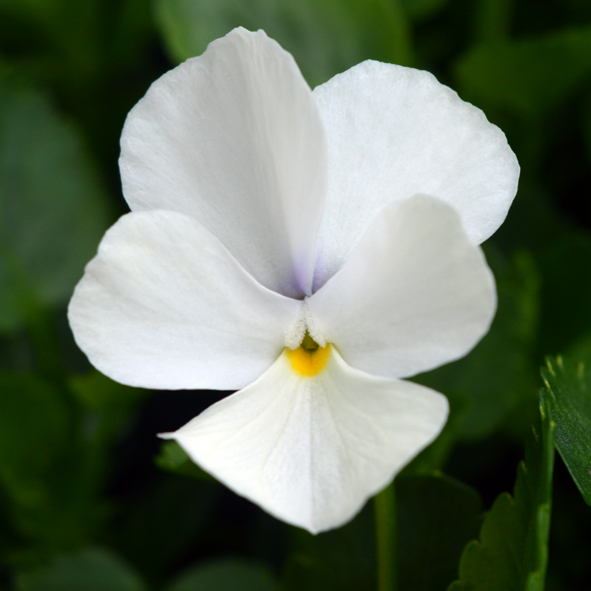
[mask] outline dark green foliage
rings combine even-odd
[[[87,262],[95,254],[98,241],[108,226],[107,206],[101,181],[89,157],[81,135],[75,125],[58,114],[44,95],[32,89],[13,83],[9,76],[0,75],[0,330],[14,330],[20,326],[28,312],[27,305],[31,300],[49,306],[60,305],[67,301]]]
[[[203,53],[209,42],[224,35],[237,26],[242,26],[250,30],[263,29],[293,55],[309,83],[314,86],[368,58],[404,63],[412,61],[408,41],[408,26],[404,13],[396,2],[383,2],[379,0],[367,0],[361,3],[355,0],[253,0],[246,2],[239,0],[158,0],[156,14],[168,48],[174,59],[180,61]]]
[[[108,550],[97,548],[89,548],[74,554],[59,555],[47,565],[20,575],[17,579],[16,587],[18,591],[146,591],[146,587],[137,574],[118,557]]]
[[[70,386],[73,395],[79,405],[94,417],[93,432],[93,438],[97,440],[104,445],[112,445],[113,439],[125,424],[131,414],[139,404],[149,395],[150,391],[138,388],[133,388],[119,384],[113,381],[96,371],[92,371],[84,376],[79,375],[71,377]]]
[[[460,579],[449,587],[449,591],[543,591],[548,557],[548,543],[552,498],[552,481],[554,461],[554,422],[552,418],[553,405],[546,400],[540,402],[541,420],[533,429],[528,441],[525,459],[519,466],[513,496],[503,492],[496,500],[484,521],[479,539],[468,544],[461,558],[459,570]]]
[[[57,389],[34,375],[13,375],[4,372],[0,377],[0,483],[2,487],[2,499],[1,510],[3,519],[11,524],[14,534],[23,540],[43,543],[47,537],[60,537],[60,520],[57,515],[52,515],[56,503],[60,503],[53,476],[66,453],[72,419],[70,410]]]
[[[400,549],[399,554],[400,588],[416,591],[436,591],[445,588],[457,576],[457,565],[463,550],[468,541],[476,537],[482,523],[482,502],[478,492],[458,481],[440,474],[398,479],[396,488],[399,511],[399,529]]]
[[[591,359],[589,348],[585,357],[571,358],[548,358],[546,367],[541,370],[547,388],[542,393],[543,398],[552,406],[552,413],[556,426],[556,447],[569,470],[586,503],[591,506],[591,380],[589,372],[589,363]]]
[[[435,591],[443,588],[453,580],[457,571],[457,565],[464,546],[478,533],[482,520],[482,504],[478,493],[466,485],[440,474],[401,477],[396,483],[399,529],[399,580],[401,588],[419,591]],[[305,589],[316,590],[331,588],[339,591],[376,589],[373,508],[370,504],[350,523],[335,531],[314,536],[294,529],[295,548],[284,572],[284,585],[287,590]]]
[[[0,589],[23,591],[190,591],[198,589],[376,591],[375,519],[371,502],[350,524],[316,537],[282,524],[224,488],[193,464],[175,442],[160,442],[155,434],[180,427],[217,397],[208,393],[155,393],[118,385],[90,368],[72,340],[65,313],[68,299],[106,228],[127,209],[121,194],[117,165],[119,134],[127,113],[155,79],[175,63],[204,51],[208,43],[238,25],[264,30],[292,53],[312,86],[368,58],[425,68],[484,110],[488,118],[502,127],[522,166],[519,193],[505,223],[484,248],[498,286],[499,310],[489,333],[466,358],[416,379],[448,395],[452,413],[443,434],[397,478],[399,591],[441,591],[459,576],[450,590],[541,591],[546,567],[552,467],[552,414],[557,448],[586,502],[591,504],[591,367],[591,203],[589,199],[591,143],[591,3],[585,0],[83,0],[4,0],[0,2]],[[590,578],[588,533],[591,515],[561,464],[555,490],[548,590],[586,589]],[[544,370],[543,421],[535,426],[541,359],[558,353]],[[500,493],[511,488],[524,441],[531,442],[512,496]],[[481,496],[488,512],[477,543],[482,519]],[[459,475],[465,484],[433,470]]]
[[[527,119],[542,116],[568,98],[571,93],[576,92],[591,75],[591,27],[578,27],[557,31],[544,35],[514,40],[501,41],[477,46],[465,55],[457,65],[457,77],[466,93],[466,98],[490,107],[509,110]]]
[[[209,591],[273,591],[277,589],[277,585],[272,574],[269,569],[261,565],[237,559],[224,559],[195,567],[181,574],[171,585],[166,587],[165,591],[197,591],[201,589]]]
[[[180,446],[174,441],[167,441],[162,444],[160,454],[154,459],[159,468],[175,473],[200,479],[214,483],[215,479],[204,471],[198,466],[192,462],[188,456]]]
[[[370,591],[376,588],[376,571],[373,519],[373,506],[366,507],[353,521],[338,529],[314,536],[302,530],[292,528],[293,542],[294,548],[286,564],[282,583],[286,591],[297,591],[303,589],[311,591],[322,591],[329,587],[337,591]]]

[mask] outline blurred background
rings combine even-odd
[[[466,542],[477,537],[484,513],[500,493],[513,490],[517,467],[538,408],[539,370],[547,354],[591,358],[591,2],[577,0],[0,0],[0,591],[162,591],[365,590],[376,589],[372,503],[350,525],[315,537],[279,522],[201,473],[173,444],[162,448],[154,434],[176,429],[224,394],[217,392],[151,392],[117,385],[94,371],[74,344],[66,319],[66,303],[105,230],[128,209],[122,196],[117,165],[120,132],[127,113],[157,77],[184,59],[202,53],[209,42],[239,25],[254,30],[261,28],[293,54],[312,87],[367,58],[428,69],[503,129],[522,166],[519,192],[505,224],[483,247],[498,282],[499,310],[490,333],[467,358],[416,379],[448,395],[453,412],[443,435],[397,478],[401,589],[442,590],[457,577],[459,557]],[[557,455],[547,590],[584,589],[590,576],[591,513]]]

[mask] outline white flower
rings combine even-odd
[[[496,304],[493,278],[478,245],[501,225],[516,191],[519,168],[502,132],[474,108],[426,72],[368,60],[311,91],[290,55],[263,33],[238,29],[211,44],[203,56],[189,60],[157,80],[128,116],[122,135],[120,164],[124,194],[131,209],[107,233],[72,298],[68,315],[78,344],[100,371],[122,383],[156,389],[239,389],[167,437],[175,439],[201,467],[278,518],[316,532],[337,527],[357,513],[368,498],[388,484],[397,472],[440,433],[449,412],[445,396],[403,379],[465,355],[488,330]]]

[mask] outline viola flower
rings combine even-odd
[[[156,81],[127,117],[122,136],[120,165],[124,195],[131,209],[106,234],[70,302],[69,318],[77,342],[96,368],[120,383],[155,389],[216,389],[240,391],[218,402],[176,432],[163,435],[176,440],[196,463],[238,493],[283,520],[317,533],[343,524],[441,432],[449,411],[445,396],[404,379],[464,356],[488,330],[496,305],[494,280],[478,245],[501,225],[516,191],[519,167],[502,131],[427,72],[367,60],[311,91],[290,55],[263,33],[237,29]]]

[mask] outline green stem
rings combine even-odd
[[[396,591],[397,585],[397,560],[398,550],[397,512],[394,483],[392,483],[374,498],[376,542],[378,591]]]

